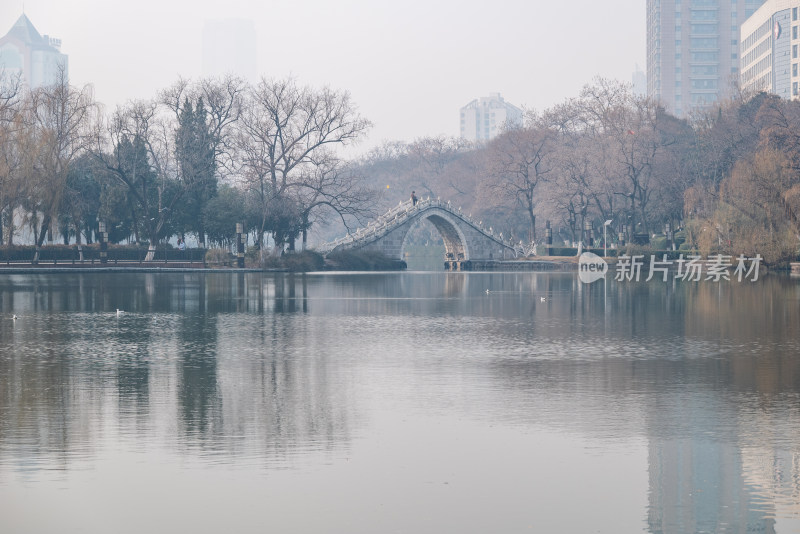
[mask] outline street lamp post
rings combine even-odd
[[[612,220],[606,220],[604,223],[603,227],[604,239],[604,257],[607,257],[607,228],[612,222]]]

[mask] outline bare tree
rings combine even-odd
[[[23,87],[20,75],[10,75],[4,72],[0,72],[0,244],[4,243],[4,227],[7,228],[7,244],[12,245],[14,230],[14,210],[21,200],[24,183],[21,176],[24,154],[22,147],[22,140],[24,131],[23,116]]]
[[[472,144],[462,138],[439,136],[419,138],[405,147],[404,154],[409,161],[412,182],[411,187],[427,193],[431,196],[435,197],[445,193],[442,186],[447,186],[448,193],[454,193],[456,197],[464,194],[465,185],[460,183],[464,175],[460,173],[450,173],[450,168],[468,149],[472,148]],[[446,196],[450,199],[455,200],[450,194]]]
[[[609,184],[614,184],[614,193],[626,199],[629,227],[633,233],[641,225],[641,231],[648,232],[651,220],[648,212],[657,182],[654,178],[654,166],[661,151],[674,140],[662,136],[659,130],[659,122],[663,115],[654,100],[634,96],[627,85],[603,79],[596,79],[594,84],[585,86],[577,102],[581,109],[584,129],[593,135],[597,144],[608,154],[605,170]]]
[[[540,121],[538,116],[531,115],[525,127],[508,130],[490,142],[487,148],[487,158],[489,174],[488,181],[488,190],[499,200],[511,200],[523,208],[529,219],[530,225],[530,238],[535,241],[536,237],[536,208],[539,201],[538,188],[548,177],[553,169],[557,148],[555,130]]]
[[[356,169],[345,164],[332,153],[328,159],[324,157],[317,159],[309,174],[303,177],[295,189],[297,201],[300,208],[302,239],[302,246],[305,251],[307,244],[308,231],[314,223],[327,223],[332,216],[337,216],[346,228],[350,229],[349,218],[363,224],[368,216],[378,215],[373,208],[378,193],[365,186],[363,178]]]
[[[39,250],[59,210],[70,165],[74,159],[90,146],[96,135],[99,107],[95,102],[89,85],[79,90],[71,87],[64,68],[60,68],[54,84],[31,91],[27,108],[28,122],[38,143],[38,149],[34,157],[32,183],[34,187],[29,196],[35,202],[34,210],[42,215],[42,220],[36,240],[35,262],[39,260]]]
[[[301,191],[307,188],[311,177],[317,176],[317,160],[322,154],[327,161],[331,156],[330,149],[358,140],[370,126],[370,122],[360,116],[351,102],[348,93],[334,91],[328,88],[316,90],[306,87],[298,87],[293,79],[275,80],[262,79],[249,95],[242,115],[239,145],[242,163],[242,175],[250,188],[256,191],[262,204],[262,225],[260,235],[262,240],[269,218],[269,208],[274,199],[299,196]],[[274,232],[279,246],[283,246],[283,234]]]
[[[181,189],[170,185],[176,184],[171,156],[172,152],[171,128],[159,114],[158,104],[154,101],[134,101],[117,109],[107,122],[105,135],[96,137],[92,152],[112,176],[126,186],[131,202],[131,208],[135,234],[144,233],[150,242],[146,261],[151,261],[155,255],[156,245],[165,226],[181,195]]]

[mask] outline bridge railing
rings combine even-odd
[[[499,244],[512,250],[516,256],[523,255],[530,255],[531,251],[520,241],[517,245],[510,239],[504,239],[502,233],[495,235],[492,228],[486,229],[481,221],[476,221],[469,215],[463,213],[460,207],[456,209],[452,207],[450,202],[427,197],[414,204],[411,200],[403,201],[373,221],[369,222],[365,228],[359,228],[354,232],[318,247],[320,252],[329,252],[342,245],[348,245],[355,247],[363,245],[382,237],[416,213],[429,207],[438,207],[461,219],[468,224]]]

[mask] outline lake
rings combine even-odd
[[[82,532],[481,533],[551,532],[572,533],[800,532],[800,279],[770,274],[755,282],[617,282],[613,277],[583,285],[575,272],[529,273],[394,272],[390,273],[95,273],[0,275],[0,531],[12,533]]]

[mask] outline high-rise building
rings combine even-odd
[[[632,90],[635,96],[647,96],[647,80],[646,75],[640,68],[638,64],[632,74]]]
[[[460,109],[460,134],[463,138],[474,141],[484,141],[492,138],[499,134],[507,123],[513,125],[521,125],[523,121],[523,114],[522,110],[504,100],[499,93],[490,93],[489,97],[482,97],[472,101]]]
[[[740,54],[740,27],[761,5],[765,0],[647,0],[647,92],[649,96],[658,98],[667,110],[682,117],[730,95],[739,78]]]
[[[228,74],[239,76],[250,82],[255,82],[257,78],[257,41],[255,25],[252,20],[242,19],[215,19],[205,21],[202,36],[202,71],[205,76],[222,76]]]
[[[743,90],[752,92],[765,91],[787,99],[797,99],[800,95],[798,85],[800,81],[798,50],[800,46],[799,22],[800,0],[767,0],[758,10],[744,22],[741,28],[741,68],[740,83]]]
[[[60,52],[61,40],[45,35],[40,35],[24,12],[4,37],[0,38],[0,71],[12,75],[21,74],[24,82],[31,89],[52,84],[58,81],[59,72],[62,67],[68,76],[68,56]]]

